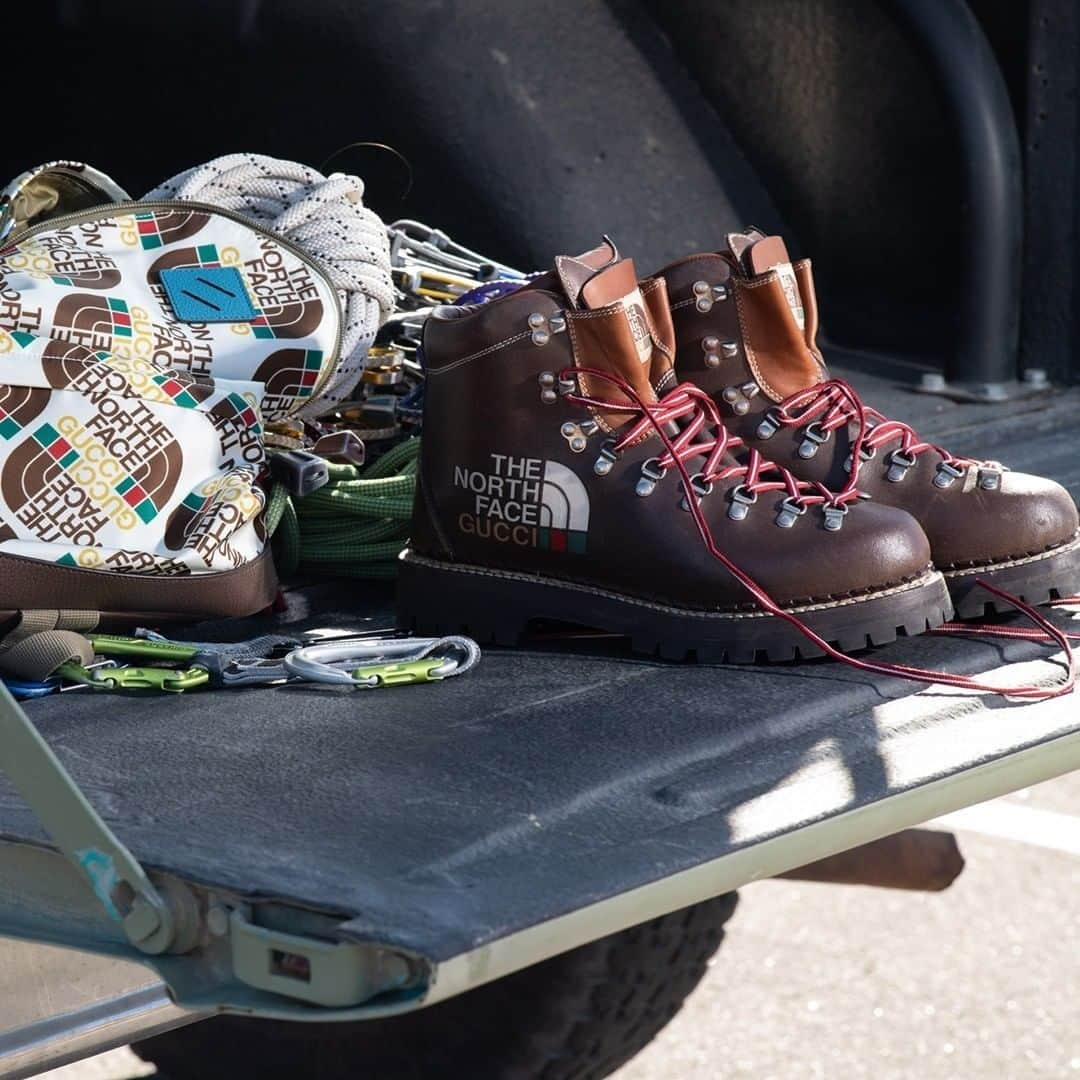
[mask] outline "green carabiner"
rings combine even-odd
[[[90,633],[85,635],[97,654],[105,656],[124,656],[139,657],[146,660],[167,661],[188,661],[199,651],[197,647],[170,641],[158,641],[128,636],[97,633]]]
[[[195,668],[179,671],[171,669],[148,667],[111,667],[89,670],[74,662],[62,664],[55,673],[61,677],[100,690],[154,690],[177,693],[203,685],[209,681],[210,675],[205,669]]]
[[[98,678],[96,669],[88,669],[73,659],[58,666],[52,674],[53,677],[58,677],[63,680],[96,689],[106,688]]]
[[[417,660],[363,666],[355,669],[351,672],[353,679],[366,680],[364,684],[369,688],[375,688],[405,685],[415,683],[438,681],[444,676],[434,673],[446,664],[446,659],[439,657],[427,657]]]
[[[114,689],[131,690],[149,689],[177,693],[203,685],[209,681],[209,674],[205,669],[197,668],[181,671],[163,668],[143,667],[118,667],[120,668],[104,669],[99,681],[110,684]]]
[[[170,672],[171,678],[166,679],[162,689],[169,692],[182,692],[189,689],[194,689],[207,684],[210,680],[210,672],[200,667],[194,667],[188,669]]]

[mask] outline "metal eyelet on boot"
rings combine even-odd
[[[750,382],[739,386],[731,386],[724,388],[720,395],[725,404],[729,405],[733,413],[738,416],[745,416],[750,410],[750,398],[760,392],[757,384]]]
[[[531,338],[534,345],[543,346],[549,342],[551,335],[564,332],[566,328],[566,321],[562,312],[556,312],[549,317],[539,312],[535,312],[528,316],[527,323],[531,333]]]
[[[868,448],[864,445],[860,451],[860,459],[862,463],[868,462],[875,457],[877,452],[876,448]],[[845,472],[851,473],[852,461],[850,453],[845,460],[843,466]]]
[[[770,407],[765,413],[756,430],[756,436],[758,439],[765,440],[769,439],[775,435],[782,425],[776,410]]]
[[[567,421],[561,426],[560,433],[568,441],[569,447],[574,453],[582,453],[586,448],[588,439],[599,429],[599,425],[592,419],[586,419],[579,422]]]
[[[584,425],[568,421],[561,426],[560,433],[567,440],[570,450],[575,453],[582,453],[587,448],[587,437],[584,431]]]
[[[660,465],[659,458],[650,458],[641,466],[641,475],[637,482],[635,491],[638,496],[645,497],[651,495],[657,484],[667,472]]]
[[[956,480],[964,475],[964,470],[956,467],[948,462],[942,461],[937,467],[937,471],[933,481],[934,486],[943,489],[950,487]]]
[[[886,478],[889,482],[898,483],[904,480],[909,469],[915,466],[916,460],[914,455],[907,454],[899,450],[894,450],[888,455],[887,462],[889,466]]]
[[[616,440],[608,438],[603,445],[600,450],[599,456],[594,464],[594,472],[600,476],[605,476],[610,473],[614,465],[618,458],[618,455],[614,448]]]
[[[550,333],[548,329],[548,318],[542,313],[534,312],[529,315],[527,320],[529,328],[532,332],[531,336],[533,344],[539,346],[546,345],[550,339]]]
[[[554,373],[545,371],[540,373],[537,378],[538,383],[540,387],[540,399],[543,404],[554,404],[558,396],[554,388],[556,384],[556,377]]]
[[[842,528],[844,520],[848,512],[848,507],[842,503],[838,505],[830,505],[824,507],[824,526],[827,531],[838,531]]]
[[[1002,476],[1001,470],[987,467],[983,467],[978,470],[977,479],[977,486],[982,490],[991,491],[1000,489]]]
[[[692,476],[690,480],[690,484],[698,501],[704,498],[713,491],[713,483],[705,478],[703,474],[697,473]],[[684,492],[680,505],[682,510],[689,512],[690,506],[688,499]]]
[[[706,367],[714,369],[720,366],[721,359],[717,351],[720,344],[719,339],[713,335],[708,335],[702,341],[702,348],[705,355],[704,360]]]
[[[698,280],[692,284],[692,290],[697,310],[704,313],[710,311],[714,303],[726,301],[730,295],[727,286],[722,284],[712,285],[703,280]]]
[[[737,485],[729,494],[730,505],[728,511],[728,518],[734,521],[744,520],[748,515],[750,507],[756,503],[758,497],[756,493],[749,492],[744,485]]]
[[[821,446],[829,440],[832,434],[824,430],[818,422],[813,422],[806,427],[803,433],[803,441],[798,448],[798,455],[801,459],[808,460],[814,457]]]
[[[806,513],[807,507],[803,504],[797,502],[789,495],[783,501],[780,509],[775,520],[776,525],[783,528],[792,528],[798,519]]]

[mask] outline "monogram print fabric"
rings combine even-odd
[[[166,371],[143,359],[122,357],[25,333],[0,331],[0,551],[74,567],[144,574],[186,574],[232,569],[258,556],[265,543],[260,518],[265,498],[255,482],[263,466],[262,427],[257,408],[258,384],[195,379],[187,373]]]
[[[266,545],[262,517],[265,499],[257,481],[264,468],[263,415],[282,418],[311,400],[336,361],[339,313],[336,296],[320,274],[294,251],[255,229],[211,210],[143,205],[100,209],[31,231],[0,250],[0,552],[73,567],[129,574],[186,575],[232,570],[256,558]],[[195,310],[207,321],[189,321]]]
[[[123,211],[104,208],[67,223],[44,227],[0,250],[0,328],[37,335],[130,361],[139,360],[202,378],[245,380],[261,383],[259,406],[267,422],[292,414],[315,396],[336,364],[340,317],[337,297],[320,272],[279,240],[212,210],[164,208],[145,203]],[[238,272],[252,317],[237,321],[184,321],[174,309],[160,274],[174,268],[232,269]],[[214,296],[212,280],[205,291]]]

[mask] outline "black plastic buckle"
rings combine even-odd
[[[312,493],[329,482],[329,472],[326,460],[310,452],[301,450],[288,450],[273,454],[270,458],[270,473],[273,479],[282,484],[291,495],[302,498]]]

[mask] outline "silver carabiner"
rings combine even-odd
[[[444,232],[421,222],[409,219],[399,219],[388,226],[389,231],[400,235],[405,246],[422,253],[446,266],[470,271],[474,274],[479,270],[491,268],[496,276],[519,280],[528,278],[521,271],[489,258],[453,240]]]
[[[370,688],[402,682],[439,680],[465,673],[477,664],[481,655],[479,647],[472,639],[460,635],[440,638],[418,638],[330,641],[293,650],[284,657],[284,667],[293,675],[310,682]],[[407,664],[436,658],[442,662],[419,673],[407,669]]]

